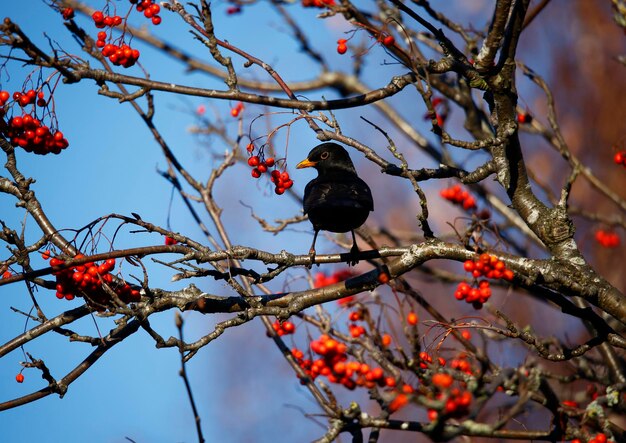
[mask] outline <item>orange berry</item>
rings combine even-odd
[[[402,392],[406,394],[410,394],[414,392],[414,390],[411,385],[405,384],[402,387]]]
[[[417,314],[413,312],[409,312],[409,313],[407,316],[407,323],[410,325],[415,326],[418,322],[418,318]]]
[[[393,377],[390,376],[385,378],[385,385],[392,388],[396,386],[396,381],[394,377]]]
[[[453,377],[446,373],[437,373],[432,376],[431,380],[433,384],[437,387],[441,389],[446,389],[448,388],[452,385],[453,381]]]
[[[392,340],[391,336],[388,334],[384,334],[382,337],[382,342],[383,346],[388,346],[391,344]]]

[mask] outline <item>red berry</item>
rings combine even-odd
[[[22,373],[18,373],[15,378],[17,383],[23,383],[23,382],[25,378],[23,374]]]
[[[252,169],[251,174],[253,178],[258,178],[262,175],[261,171],[257,168],[253,168],[255,169]]]
[[[68,20],[74,18],[74,9],[70,7],[66,7],[68,8],[63,9],[62,13],[62,17],[66,20]]]
[[[154,26],[159,25],[162,21],[161,17],[157,15],[154,15],[151,20]]]
[[[387,35],[387,36],[383,38],[382,43],[383,41],[383,45],[388,46],[386,47],[393,46],[395,43],[395,38],[391,35]]]
[[[248,165],[252,167],[255,167],[259,165],[260,163],[260,158],[257,156],[251,156],[248,160]]]
[[[345,44],[339,44],[337,47],[337,52],[340,54],[344,54],[346,53],[348,48],[347,47]]]
[[[418,318],[417,314],[413,312],[409,312],[409,313],[407,316],[407,323],[413,326],[417,324],[418,322]]]
[[[104,14],[100,11],[97,11],[92,14],[92,20],[93,18],[94,22],[99,23],[103,22],[104,18]]]

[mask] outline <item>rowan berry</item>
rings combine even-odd
[[[445,389],[449,388],[452,384],[454,380],[451,375],[450,375],[446,373],[437,373],[432,376],[431,380],[434,386],[438,387],[440,389]]]
[[[529,113],[525,112],[518,112],[516,118],[518,123],[522,123],[523,124],[532,122],[532,117]]]
[[[602,246],[606,248],[614,248],[620,245],[620,237],[616,232],[612,231],[606,231],[601,229],[596,231],[595,236],[596,241]]]
[[[25,378],[24,376],[21,372],[17,374],[15,378],[17,383],[23,383],[23,382]]]
[[[338,43],[337,50],[337,52],[340,54],[344,54],[348,51],[346,50],[348,49],[346,44],[347,40],[345,39],[340,39],[336,42]]]
[[[104,21],[104,15],[102,11],[96,11],[92,14],[92,18],[96,24]]]
[[[407,323],[410,325],[415,326],[418,322],[418,317],[416,313],[414,312],[409,312],[407,316]]]
[[[384,37],[382,41],[383,45],[388,46],[386,47],[393,46],[395,43],[395,39],[392,35],[388,35]]]
[[[73,18],[74,18],[74,9],[70,7],[69,7],[62,9],[62,16],[64,20],[69,20]]]

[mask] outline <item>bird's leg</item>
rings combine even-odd
[[[311,260],[311,265],[310,263],[309,269],[314,263],[315,265],[315,255],[316,257],[315,245],[317,237],[319,230],[315,228],[313,241],[309,251],[309,256]]]
[[[358,255],[360,252],[356,242],[355,233],[354,235],[354,230],[351,230],[352,237],[353,241],[353,245],[350,251],[350,255],[353,256],[351,260],[347,263],[351,266],[357,265],[359,261],[358,259]]]

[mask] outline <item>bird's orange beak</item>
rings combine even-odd
[[[310,161],[308,158],[300,162],[296,165],[296,168],[299,169],[310,167],[313,167],[318,163]]]

